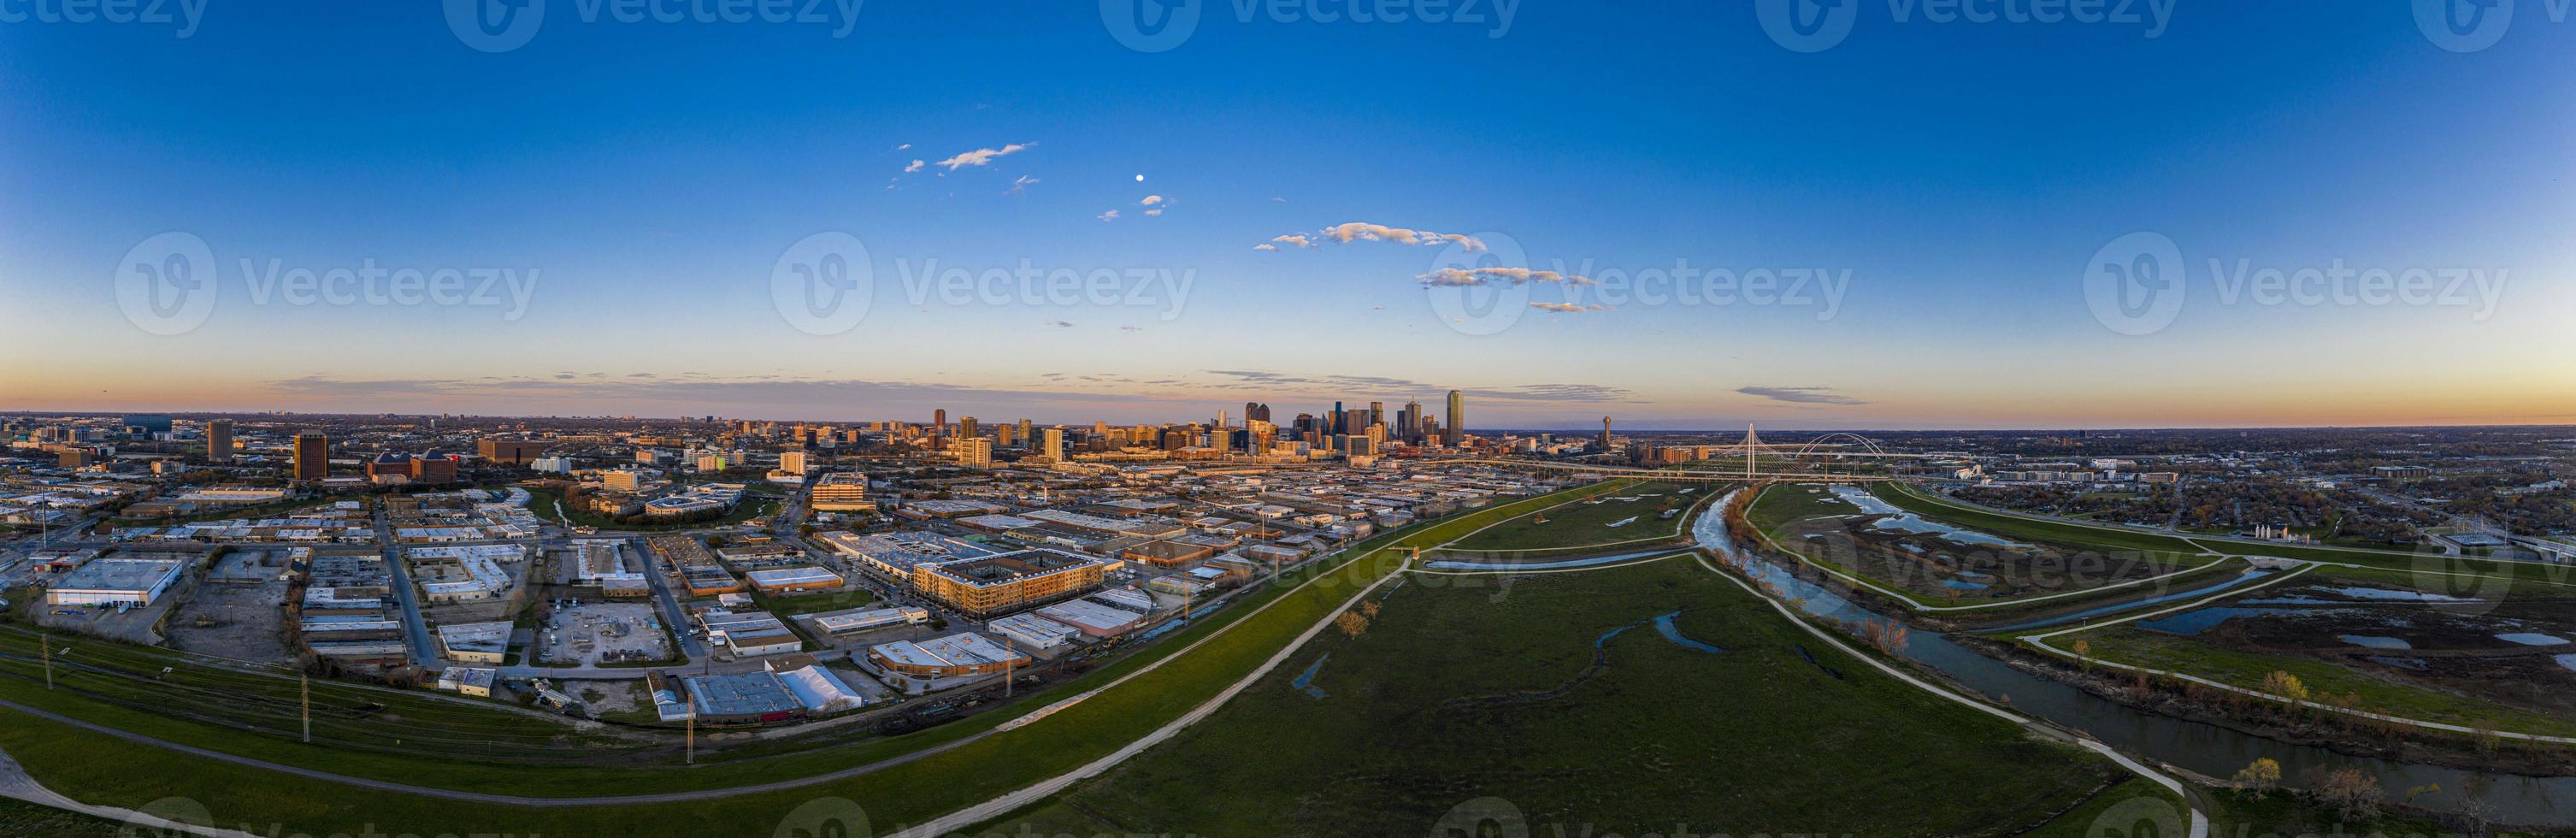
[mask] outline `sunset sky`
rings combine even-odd
[[[1096,3],[869,2],[848,24],[585,21],[583,4],[557,0],[525,45],[487,53],[427,3],[214,4],[192,33],[146,24],[0,24],[0,410],[231,410],[688,415],[840,420],[976,415],[990,421],[1188,420],[1263,400],[1283,414],[1468,391],[1473,427],[1587,427],[1608,413],[1627,427],[2011,428],[2576,422],[2576,107],[2576,27],[2530,10],[2493,47],[2458,53],[2426,37],[2405,4],[2182,4],[2167,26],[1932,22],[1865,1],[1848,39],[1814,54],[1782,48],[1743,3],[1518,3],[1508,24],[1278,20],[1210,2],[1184,44],[1143,53],[1115,38]],[[2184,291],[2169,324],[2128,334],[2097,316],[2084,282],[2114,240],[2143,231],[2176,244]],[[822,232],[863,244],[864,317],[815,329],[777,292],[801,241]],[[373,265],[468,275],[459,304],[299,300],[283,276]],[[2332,267],[2436,277],[2419,301],[2266,300],[2252,276]],[[211,256],[212,309],[181,329],[120,293],[120,274],[187,261],[191,239]],[[1780,279],[1783,299],[1682,300],[1653,280],[1678,269]],[[995,281],[943,294],[941,276],[1022,268],[1114,283],[1098,300]]]

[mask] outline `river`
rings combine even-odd
[[[2258,757],[2278,761],[2285,782],[2296,783],[2311,769],[2352,767],[2377,777],[2392,799],[2402,799],[2407,789],[2438,783],[2445,795],[2419,799],[2419,804],[2441,809],[2464,793],[2483,799],[2498,822],[2558,828],[2576,826],[2576,777],[2535,778],[2503,773],[2479,772],[2345,755],[2321,748],[2289,744],[2214,725],[2145,712],[2015,668],[1951,642],[1940,634],[1912,632],[1902,655],[1941,672],[1990,698],[2007,698],[2011,709],[2086,733],[2118,749],[2210,776],[2227,778]],[[1890,618],[1864,608],[1824,587],[1802,579],[1758,554],[1745,564],[1750,574],[1803,601],[1804,611],[1831,620],[1853,622]],[[1709,505],[1692,527],[1700,546],[1740,558],[1729,538],[1723,514],[1732,496]]]

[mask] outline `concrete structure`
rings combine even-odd
[[[987,626],[988,630],[1017,644],[1021,648],[1045,652],[1063,647],[1071,643],[1075,638],[1085,636],[1087,632],[1036,614],[1022,613],[993,620]]]
[[[931,613],[926,609],[915,607],[893,607],[840,614],[823,615],[808,618],[814,627],[830,635],[849,634],[904,625],[926,624]]]
[[[877,506],[869,498],[866,474],[837,472],[823,475],[813,482],[808,504],[814,511],[873,511]]]
[[[1119,566],[1119,562],[1052,549],[1032,549],[980,558],[915,566],[911,580],[913,587],[925,596],[963,612],[979,616],[1003,613],[1050,601],[1072,597],[1103,585],[1109,571]]]
[[[462,663],[482,663],[499,664],[504,662],[510,637],[515,626],[510,621],[476,623],[446,624],[438,627],[437,636],[447,659]]]
[[[496,463],[512,465],[524,465],[532,462],[544,453],[549,444],[540,441],[524,439],[487,438],[478,441],[478,453],[484,460]]]
[[[451,666],[442,670],[436,686],[442,690],[454,691],[466,696],[489,698],[498,679],[498,669]]]
[[[113,605],[149,606],[165,594],[181,577],[187,562],[177,559],[99,558],[87,562],[51,584],[46,591],[46,602],[52,606]]]
[[[210,463],[225,464],[233,462],[233,437],[234,424],[233,420],[220,418],[208,421],[205,433],[208,446],[208,459]]]
[[[870,647],[866,654],[870,663],[887,672],[926,679],[951,678],[1000,673],[1007,668],[1025,665],[1033,659],[1029,655],[1014,652],[993,641],[973,633],[962,633],[922,642],[900,641]]]
[[[840,575],[819,567],[806,566],[753,570],[745,575],[750,584],[764,594],[789,594],[840,588],[846,581]]]
[[[294,439],[292,450],[292,478],[299,481],[318,481],[328,476],[328,439],[326,434],[319,430],[303,430]]]

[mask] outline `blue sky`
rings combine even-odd
[[[171,24],[0,22],[0,294],[0,409],[228,409],[685,414],[854,419],[952,413],[1062,421],[1198,418],[1257,399],[1287,411],[1469,391],[1478,424],[1582,427],[1609,413],[1636,427],[2117,426],[2569,421],[2576,412],[2576,339],[2567,335],[2574,30],[2531,0],[2493,47],[2453,53],[2424,35],[2405,4],[2177,3],[2165,25],[1933,22],[1914,4],[1858,0],[1850,35],[1826,51],[1795,53],[1768,38],[1749,3],[1521,4],[1485,23],[1316,22],[1339,1],[1277,13],[1211,1],[1178,47],[1148,54],[1121,44],[1094,3],[866,3],[849,23],[622,23],[552,0],[523,46],[484,53],[452,29],[437,4],[213,3],[185,38]],[[2273,304],[2223,295],[2209,261],[2289,270],[2330,265],[2495,276],[2490,292],[2419,304]],[[460,305],[294,302],[260,282],[268,266],[316,271],[372,265],[534,275],[525,292]],[[2083,276],[2108,241],[2143,230],[2177,243],[2187,299],[2167,324],[2126,335],[2089,310]],[[798,240],[828,231],[863,242],[876,288],[863,320],[810,333],[782,314],[772,276]],[[117,278],[140,244],[173,230],[206,242],[216,296],[203,322],[158,335],[121,309]],[[1119,303],[920,298],[906,276],[1017,267],[1117,278]],[[1681,266],[1817,278],[1804,302],[1710,304],[1614,297],[1620,278]],[[1492,317],[1459,317],[1421,277],[1453,265],[1553,270],[1590,279],[1468,288],[1504,300]],[[1348,223],[1471,237],[1485,249],[1362,239],[1264,251],[1254,245]],[[939,161],[1014,146],[975,165]]]

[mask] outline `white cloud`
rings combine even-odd
[[[1014,179],[1011,186],[1004,194],[1020,194],[1025,193],[1027,185],[1039,183],[1039,179],[1026,175],[1021,175]]]
[[[1275,252],[1278,248],[1274,245],[1265,243],[1256,245],[1252,248],[1258,251],[1266,251]]]
[[[1035,144],[1011,143],[998,149],[986,147],[963,153],[938,161],[938,164],[952,171],[967,166],[983,166],[989,164],[993,159],[1023,151]]]
[[[899,145],[896,150],[901,151],[912,149],[912,144],[907,142]]]
[[[1165,199],[1161,196],[1157,194],[1147,196],[1140,201],[1140,205],[1147,206],[1151,206],[1162,203]]]
[[[1099,220],[1106,222],[1113,221],[1118,218],[1120,214],[1118,210],[1113,209],[1097,216]]]
[[[1387,242],[1414,246],[1437,244],[1454,244],[1462,246],[1467,252],[1480,252],[1487,249],[1482,241],[1467,235],[1449,234],[1363,222],[1350,222],[1332,226],[1312,234],[1295,234],[1273,238],[1272,242],[1293,243],[1302,247],[1325,241],[1348,243],[1359,241]]]
[[[920,171],[926,164],[925,160],[917,159],[913,159],[903,170],[904,173],[912,173]]]
[[[1559,313],[1575,313],[1596,312],[1604,310],[1605,306],[1565,303],[1555,303],[1531,302],[1528,307],[1544,311]]]
[[[1154,208],[1143,211],[1145,216],[1160,216],[1165,211],[1161,208]]]
[[[1417,279],[1427,285],[1446,286],[1475,286],[1486,285],[1496,281],[1507,281],[1516,285],[1530,282],[1561,283],[1576,285],[1592,285],[1595,281],[1587,277],[1549,270],[1506,267],[1492,267],[1465,269],[1452,267],[1440,269],[1429,273],[1417,275]]]

